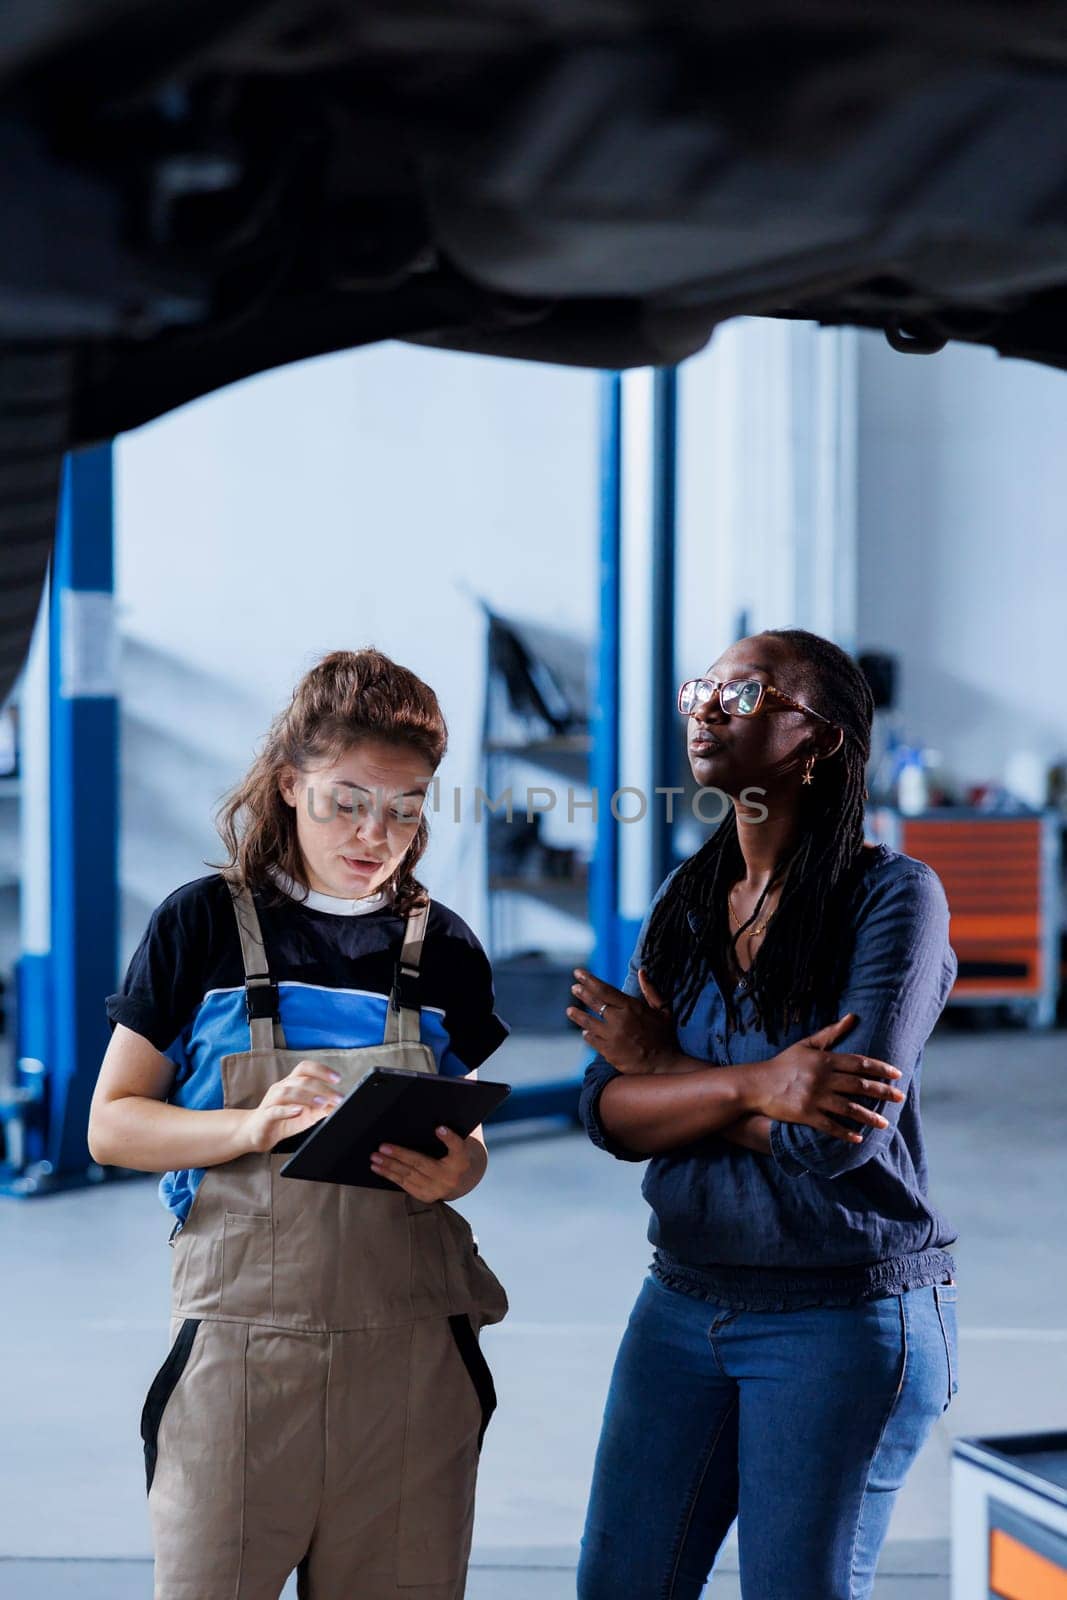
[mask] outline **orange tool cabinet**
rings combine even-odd
[[[961,1438],[954,1441],[952,1469],[952,1600],[1067,1600],[1067,1435],[1062,1432],[997,1438]]]
[[[1005,1003],[1025,1014],[1032,1026],[1048,1027],[1055,1021],[1060,972],[1060,817],[1054,812],[998,816],[948,806],[910,818],[888,808],[873,809],[868,815],[868,836],[933,866],[945,889],[951,915],[951,941],[960,970],[948,1003]]]

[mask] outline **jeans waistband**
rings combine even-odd
[[[666,1286],[733,1309],[750,1310],[798,1309],[823,1305],[848,1305],[867,1299],[891,1295],[955,1278],[955,1260],[945,1249],[935,1248],[875,1263],[833,1268],[769,1268],[745,1265],[698,1265],[679,1261],[660,1248],[655,1251],[651,1270]]]

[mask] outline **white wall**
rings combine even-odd
[[[854,648],[856,622],[855,411],[856,335],[852,330],[822,330],[809,323],[739,318],[718,330],[709,348],[684,365],[680,380],[677,671],[679,678],[702,672],[740,633],[800,626],[830,637],[847,649]],[[694,851],[708,831],[683,805],[677,848]],[[678,745],[684,746],[684,728],[679,718]]]
[[[682,673],[699,673],[735,638],[741,612],[747,613],[749,631],[794,625],[823,633],[852,649],[855,620],[855,333],[851,330],[821,330],[807,323],[740,318],[718,330],[707,350],[686,363],[681,372],[679,450],[678,659]]]
[[[889,649],[901,655],[903,720],[907,734],[942,751],[949,771],[965,782],[1002,779],[1013,752],[1032,750],[1049,761],[1067,752],[1064,640],[1067,617],[1067,375],[967,347],[950,347],[934,358],[901,356],[873,333],[860,337],[858,475],[858,634],[860,647]]]
[[[125,894],[124,953],[140,935],[150,908],[174,886],[205,871],[204,858],[220,859],[211,814],[224,791],[241,776],[269,722],[304,669],[327,650],[375,644],[423,676],[438,691],[450,729],[450,749],[440,773],[444,791],[481,782],[480,751],[485,632],[476,594],[504,612],[539,618],[594,636],[597,575],[597,378],[592,373],[387,346],[288,367],[207,398],[120,440],[117,459],[117,586],[123,642],[123,803],[121,873]],[[455,826],[444,809],[435,819],[424,874],[434,892],[484,932],[484,827]]]

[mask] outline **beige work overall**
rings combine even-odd
[[[465,1588],[479,1448],[496,1396],[476,1335],[507,1313],[505,1291],[479,1255],[468,1223],[447,1205],[419,1201],[403,1193],[280,1177],[285,1153],[245,1155],[206,1171],[174,1243],[172,1348],[147,1397],[142,1423],[156,1559],[154,1600],[276,1600],[290,1573],[298,1568],[301,1600],[461,1600]],[[286,1048],[256,912],[250,893],[229,878],[240,931],[252,1049],[221,1060],[225,1106],[250,1109],[303,1058],[324,1062],[340,1074],[345,1090],[373,1065],[436,1071],[434,1053],[420,1041],[420,1012],[410,1005],[429,907],[410,914],[382,1045],[304,1052]]]

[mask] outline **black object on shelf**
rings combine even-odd
[[[524,865],[540,845],[540,816],[518,816],[509,821],[505,814],[492,813],[488,818],[488,868],[490,877],[517,877],[522,875]]]
[[[517,737],[524,742],[541,741],[551,744],[553,737],[589,733],[588,647],[565,632],[515,618],[506,618],[487,609],[489,625],[488,654],[490,699],[487,708],[486,743],[490,743],[494,730],[488,723],[501,720],[497,713],[504,708],[492,705],[493,691],[502,688],[511,713],[517,722]]]
[[[587,642],[556,629],[499,614],[484,606],[488,623],[486,692],[483,725],[483,746],[486,758],[488,887],[490,891],[489,955],[511,1001],[501,1004],[501,1013],[518,1026],[557,1026],[556,1013],[562,1014],[559,993],[569,994],[570,971],[590,942],[588,923],[588,866],[582,851],[549,842],[542,834],[542,816],[516,786],[516,767],[533,766],[555,776],[563,789],[587,788],[589,779],[592,652]],[[582,924],[565,959],[547,951],[527,953],[512,971],[516,989],[510,988],[509,957],[502,947],[501,929],[506,926],[504,906],[515,907],[514,895],[542,903]],[[550,1006],[539,985],[551,969],[554,988]],[[519,1015],[543,1019],[547,1013],[553,1021],[517,1022]],[[503,801],[512,792],[510,809]]]

